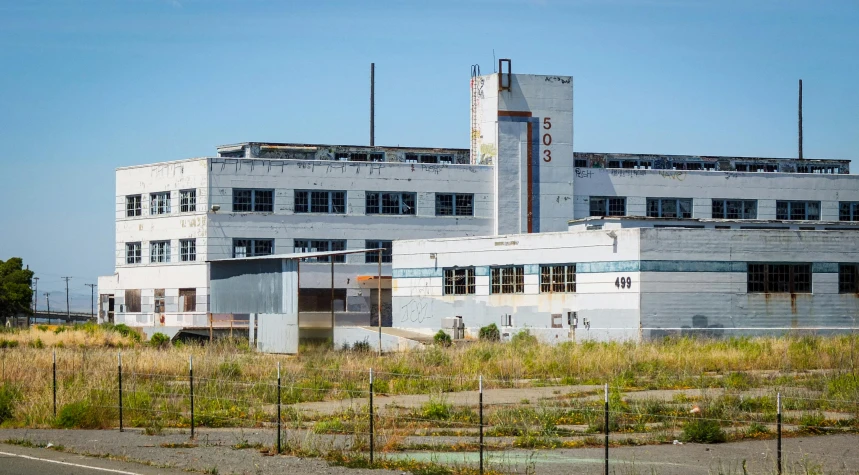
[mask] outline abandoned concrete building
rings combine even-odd
[[[517,74],[500,67],[501,72],[472,78],[470,149],[394,147],[249,142],[218,147],[216,156],[125,167],[116,170],[116,273],[99,278],[99,318],[168,334],[211,326],[213,320],[247,320],[247,315],[210,315],[210,261],[268,255],[383,248],[381,312],[378,307],[378,253],[318,255],[300,264],[298,309],[300,330],[306,335],[326,336],[345,342],[370,338],[381,313],[381,324],[429,335],[459,316],[470,329],[487,322],[510,323],[515,327],[563,328],[569,338],[568,312],[576,312],[581,322],[585,306],[607,312],[621,301],[609,293],[587,297],[573,285],[556,310],[530,301],[519,306],[508,294],[495,296],[489,285],[496,266],[523,266],[497,276],[513,276],[513,294],[537,289],[541,264],[585,262],[586,251],[565,255],[558,249],[566,247],[585,248],[591,232],[604,234],[614,225],[624,254],[653,244],[665,248],[685,245],[684,231],[721,239],[729,233],[737,239],[755,239],[754,228],[779,227],[771,235],[791,242],[825,234],[826,247],[842,239],[841,251],[855,247],[852,222],[859,221],[859,188],[846,160],[825,160],[573,152],[573,81],[571,77]],[[809,262],[815,288],[844,258],[782,255],[778,262]],[[624,329],[603,334],[607,337],[638,335],[643,319],[629,315],[611,323]],[[624,267],[642,272],[650,258],[641,253],[624,257]],[[532,240],[539,241],[539,258],[519,256],[514,250]],[[465,295],[448,287],[447,274],[465,281]],[[487,299],[503,299],[505,303],[466,303],[485,292]],[[662,225],[702,229],[671,232],[653,229]],[[697,261],[709,261],[705,254],[718,249],[699,247]],[[642,300],[648,290],[630,281]],[[531,321],[525,306],[540,306]],[[486,245],[493,250],[491,260],[483,260]],[[446,304],[417,302],[428,296]],[[596,314],[588,320],[596,336]],[[656,303],[645,311],[662,313]],[[334,310],[334,332],[327,315]],[[740,274],[729,277],[739,287]],[[605,222],[590,222],[591,217],[603,217]],[[671,328],[687,325],[679,320]]]

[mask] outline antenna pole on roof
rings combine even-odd
[[[370,72],[370,140],[369,144],[371,147],[374,146],[374,95],[374,63],[371,63]]]
[[[798,158],[803,160],[803,116],[802,109],[803,103],[802,92],[802,79],[799,79],[798,111]]]

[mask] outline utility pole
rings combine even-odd
[[[94,309],[94,290],[97,285],[98,284],[85,284],[85,285],[90,287],[91,289],[91,314],[92,318],[95,318]]]
[[[66,290],[67,312],[67,318],[66,323],[68,324],[70,321],[70,315],[69,294],[69,280],[73,277],[61,277],[64,281],[65,279],[66,286]]]
[[[46,298],[47,309],[48,317],[48,323],[50,323],[50,302],[49,298],[50,292],[45,292],[44,295]]]
[[[38,292],[38,283],[39,277],[33,277],[34,284],[34,288],[33,311],[33,318],[34,320],[37,312]],[[31,320],[29,316],[27,319],[27,324],[28,328],[31,324]]]

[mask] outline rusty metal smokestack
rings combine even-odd
[[[803,160],[803,116],[802,109],[803,105],[802,92],[802,79],[799,79],[799,85],[798,108],[798,158]]]
[[[375,104],[374,91],[374,63],[371,63],[370,72],[370,140],[369,145],[374,147],[374,108]]]

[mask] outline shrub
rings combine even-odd
[[[420,417],[424,419],[437,420],[446,420],[450,419],[453,407],[443,399],[439,399],[431,396],[428,401],[422,405]]]
[[[0,348],[15,348],[19,346],[19,341],[15,340],[12,340],[0,339]]]
[[[0,388],[0,423],[2,423],[13,418],[13,410],[15,401],[19,398],[19,391],[14,387],[8,384],[3,384]]]
[[[434,336],[434,342],[439,345],[447,347],[451,345],[452,341],[451,336],[442,330],[439,330]]]
[[[684,442],[708,443],[721,443],[726,441],[727,436],[720,426],[717,421],[706,419],[695,419],[686,423],[683,428],[681,439]]]
[[[153,334],[150,340],[150,345],[157,348],[164,348],[170,345],[170,337],[163,333],[158,332]]]
[[[141,336],[138,332],[124,324],[118,324],[113,327],[113,330],[119,333],[125,337],[130,338],[136,342],[138,342],[141,340]]]
[[[35,338],[37,339],[29,341],[29,345],[31,348],[40,349],[46,347],[40,337]]]
[[[352,346],[351,350],[355,352],[369,352],[371,349],[369,341],[365,338],[364,340],[355,342]]]
[[[219,364],[217,371],[218,376],[227,379],[235,378],[236,379],[240,378],[242,374],[242,370],[240,365],[237,361],[233,360],[228,360],[230,361],[225,361]]]
[[[495,323],[491,324],[480,328],[479,333],[479,339],[489,341],[500,341],[500,331]]]
[[[92,394],[89,399],[70,403],[63,406],[59,412],[55,422],[57,427],[69,429],[71,428],[86,429],[105,429],[110,427],[113,422],[113,411],[105,410],[104,406],[112,404],[105,399],[106,394]]]
[[[513,335],[511,339],[511,343],[517,346],[524,346],[537,345],[538,341],[537,337],[533,335],[527,330],[522,330]]]

